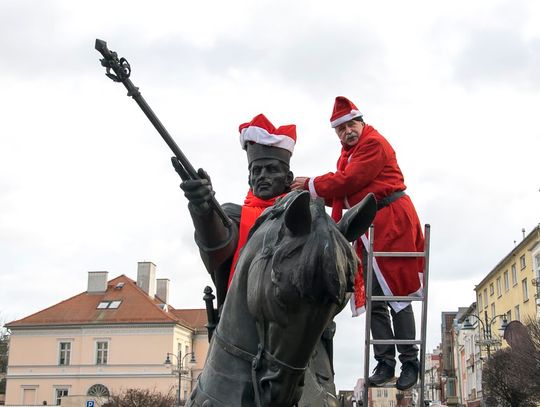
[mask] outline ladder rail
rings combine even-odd
[[[363,399],[363,407],[368,407],[369,375],[370,347],[371,323],[371,298],[373,278],[373,250],[374,240],[373,225],[369,227],[368,238],[369,240],[367,254],[367,265],[365,287],[365,311],[366,315],[365,326],[365,339],[364,362],[364,368]],[[357,244],[362,244],[362,242],[357,241]]]
[[[415,385],[418,390],[418,406],[424,407],[425,367],[426,342],[427,328],[428,294],[430,243],[430,225],[425,223],[424,232],[424,252],[374,252],[374,229],[373,225],[370,226],[368,239],[366,281],[365,304],[366,317],[364,365],[363,402],[364,407],[368,406],[370,352],[371,345],[382,344],[400,345],[403,344],[413,344],[420,345],[419,354],[419,384]],[[375,257],[395,257],[424,258],[423,277],[422,285],[423,291],[421,297],[415,296],[371,296],[373,281],[373,263]],[[371,339],[371,303],[374,301],[422,301],[420,325],[421,326],[420,339],[408,340],[391,339],[387,340],[379,339]],[[394,387],[394,383],[379,387]]]
[[[424,254],[425,252],[424,261],[423,284],[423,293],[421,331],[421,339],[423,343],[420,350],[420,367],[419,371],[420,379],[420,386],[419,403],[420,407],[424,407],[425,375],[425,365],[427,325],[428,305],[429,283],[429,275],[430,245],[430,238],[431,228],[430,224],[425,224],[424,241]]]

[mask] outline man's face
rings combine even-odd
[[[346,145],[351,147],[357,144],[358,142],[364,126],[363,122],[355,120],[351,120],[340,125],[335,128],[336,133],[343,145]]]
[[[252,189],[255,196],[266,200],[275,197],[288,191],[293,179],[293,175],[286,164],[276,159],[267,158],[263,159],[259,159],[252,162],[250,167],[249,184]]]

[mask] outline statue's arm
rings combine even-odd
[[[200,169],[201,179],[184,181],[180,186],[189,202],[188,207],[193,223],[195,231],[195,241],[200,251],[201,257],[216,286],[218,304],[224,301],[230,270],[230,266],[238,241],[238,228],[241,209],[240,205],[227,204],[222,207],[230,221],[225,223],[210,202],[215,194],[209,177]]]
[[[237,246],[238,240],[238,228],[241,210],[241,206],[234,204],[229,203],[222,205],[222,209],[231,220],[231,225],[228,227],[224,226],[222,220],[216,213],[209,216],[200,216],[189,208],[195,228],[195,232],[194,237],[204,263],[208,271],[213,275],[227,263],[231,261]]]
[[[218,308],[224,303],[227,291],[230,272],[233,258],[238,242],[238,226],[240,222],[241,206],[234,204],[224,204],[222,207],[224,211],[231,220],[231,232],[230,237],[220,245],[210,247],[203,245],[196,233],[196,239],[199,249],[201,258],[211,276],[216,288],[216,293]]]

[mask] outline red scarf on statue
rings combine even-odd
[[[241,250],[247,241],[248,236],[251,229],[257,219],[266,208],[273,206],[276,200],[286,194],[283,194],[275,197],[268,200],[264,200],[255,196],[250,188],[243,204],[242,208],[239,229],[239,235],[237,247],[233,257],[228,283],[228,288],[230,285],[236,268],[236,264]]]

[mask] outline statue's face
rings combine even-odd
[[[269,199],[289,191],[289,188],[293,180],[293,175],[286,164],[276,159],[265,158],[253,161],[250,167],[249,184],[253,191],[254,195],[262,199]]]

